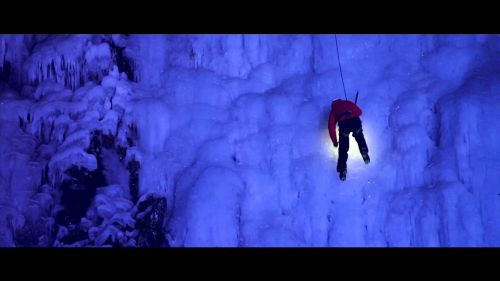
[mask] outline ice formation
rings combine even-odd
[[[496,121],[500,116],[500,35],[338,35],[339,51],[348,98],[352,100],[359,89],[363,126],[373,162],[365,166],[353,142],[349,152],[347,181],[341,183],[335,169],[338,154],[327,134],[327,124],[331,101],[344,96],[333,35],[0,35],[0,237],[0,246],[43,246],[175,247],[336,246],[500,246],[499,209],[500,130]]]

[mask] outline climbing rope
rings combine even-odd
[[[340,70],[341,78],[343,86],[345,97],[346,101],[347,99],[346,91],[345,87],[342,71],[340,59],[339,54],[338,43],[337,39],[337,35],[335,34],[336,47],[338,60]]]

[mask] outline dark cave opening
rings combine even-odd
[[[118,46],[111,41],[112,42],[109,42],[112,52],[113,56],[113,58],[117,66],[120,73],[125,73],[129,81],[133,81],[136,82],[134,79],[134,72],[133,63],[130,58],[126,57],[124,53],[125,47],[122,47]]]

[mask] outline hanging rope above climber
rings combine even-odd
[[[339,53],[338,43],[337,36],[335,33],[335,38],[337,54],[338,61],[340,72],[343,88],[345,96],[345,100],[348,100],[347,97],[344,81],[343,76],[341,65]]]

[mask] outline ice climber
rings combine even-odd
[[[339,158],[337,164],[337,172],[339,172],[339,176],[342,181],[346,180],[347,168],[347,162],[349,146],[349,135],[352,131],[354,137],[358,144],[359,149],[365,163],[369,165],[370,159],[368,153],[368,148],[363,134],[362,123],[359,117],[362,113],[361,109],[357,105],[350,101],[338,99],[332,102],[328,125],[329,133],[335,147],[339,146],[338,145],[336,134],[336,124],[339,123],[339,137],[340,141],[339,154]]]

